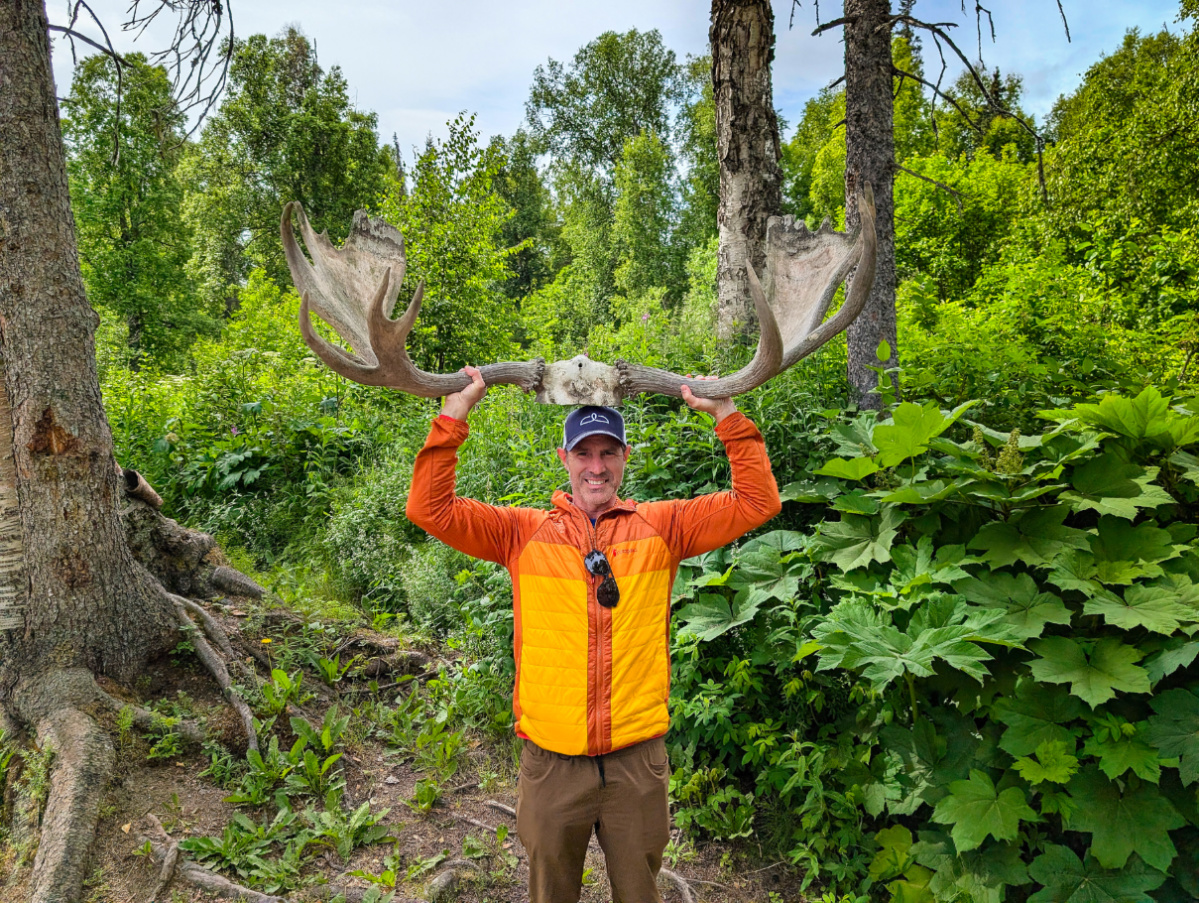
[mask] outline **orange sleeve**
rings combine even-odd
[[[544,518],[546,513],[532,509],[491,506],[473,499],[459,497],[455,494],[457,449],[468,438],[468,423],[440,415],[434,420],[427,440],[415,460],[413,476],[405,513],[412,522],[446,544],[468,555],[507,565]]]
[[[638,505],[638,512],[659,531],[676,557],[680,560],[720,548],[768,521],[781,511],[781,502],[762,435],[755,425],[740,411],[725,418],[716,428],[716,434],[724,444],[730,461],[732,490],[701,496],[695,499],[654,502]]]

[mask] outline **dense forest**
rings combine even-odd
[[[894,79],[897,348],[880,347],[876,411],[848,383],[843,336],[738,402],[764,432],[784,500],[783,513],[752,539],[684,563],[674,589],[671,751],[674,839],[667,863],[682,873],[702,849],[721,849],[725,874],[781,861],[795,894],[837,901],[1169,901],[1199,898],[1199,401],[1199,12],[1186,0],[1174,31],[1126,34],[1039,123],[1023,111],[1021,73],[983,69],[986,92],[965,75],[936,99],[914,78]],[[320,844],[349,856],[388,834],[380,812],[341,806],[340,757],[356,743],[379,742],[423,771],[409,805],[428,813],[462,770],[497,784],[513,778],[511,589],[505,571],[432,542],[403,516],[412,466],[437,404],[348,382],[321,365],[303,343],[278,227],[283,204],[299,199],[315,228],[343,240],[359,207],[399,227],[408,249],[404,299],[423,281],[426,300],[407,347],[417,365],[437,372],[506,359],[622,358],[683,373],[730,372],[750,358],[755,337],[717,337],[719,171],[710,58],[679,58],[655,31],[609,32],[533,72],[523,129],[486,139],[466,112],[410,152],[383,138],[336,66],[325,68],[300,27],[236,39],[224,98],[195,135],[172,97],[168,73],[139,56],[81,58],[60,111],[86,293],[100,317],[96,354],[119,463],[144,475],[177,521],[207,533],[303,625],[285,636],[253,613],[274,679],[250,693],[265,747],[249,753],[206,739],[206,774],[239,810],[222,833],[183,840],[185,854],[268,894],[312,883]],[[493,390],[474,414],[459,470],[458,492],[494,503],[542,506],[566,478],[555,456],[562,412],[507,389]],[[728,465],[707,421],[675,400],[653,395],[626,403],[633,452],[622,493],[638,499],[685,497],[726,485]],[[845,225],[846,92],[838,85],[808,101],[796,123],[780,123],[783,210],[811,224]],[[362,663],[327,638],[362,628],[397,637],[441,662],[400,696],[347,692],[316,732],[282,717],[303,681],[370,688]],[[439,864],[395,854],[360,876],[385,891],[419,886]],[[898,29],[891,47],[898,68],[923,76],[927,38]],[[167,762],[181,754],[170,711],[136,750]],[[37,762],[14,774],[10,805],[36,800]],[[15,754],[0,747],[0,776]]]

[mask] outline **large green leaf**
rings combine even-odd
[[[1011,840],[1016,838],[1021,821],[1036,820],[1037,815],[1026,803],[1024,792],[1015,786],[999,792],[985,772],[972,769],[969,780],[952,782],[949,786],[950,794],[937,803],[932,819],[937,823],[952,825],[951,836],[959,853],[977,849],[988,835],[998,840]]]
[[[1148,693],[1150,688],[1147,672],[1136,664],[1143,656],[1142,652],[1113,638],[1103,638],[1092,644],[1089,650],[1082,644],[1064,637],[1050,637],[1032,642],[1031,648],[1041,657],[1028,665],[1034,677],[1047,683],[1070,684],[1070,692],[1082,699],[1093,708],[1113,698],[1117,691],[1133,693]]]
[[[885,563],[890,560],[890,550],[897,536],[899,527],[907,516],[897,508],[885,508],[879,516],[869,517],[845,514],[839,522],[821,524],[815,542],[816,547],[830,553],[829,558],[845,572],[866,566],[873,562]]]
[[[1014,696],[998,700],[993,709],[995,719],[1008,726],[999,740],[999,746],[1013,756],[1025,756],[1034,753],[1041,744],[1048,742],[1058,742],[1072,749],[1075,744],[1075,733],[1065,726],[1084,715],[1085,710],[1081,702],[1061,687],[1039,685],[1034,681],[1026,679],[1021,681]]]
[[[891,422],[877,424],[872,434],[872,441],[879,451],[879,462],[885,467],[892,467],[927,451],[930,440],[939,435],[952,424],[953,419],[945,417],[934,403],[922,406],[906,401],[895,409]]]
[[[847,460],[833,457],[813,473],[818,476],[826,476],[855,481],[859,481],[879,470],[879,465],[870,457],[860,457]]]
[[[937,870],[929,885],[938,900],[968,899],[972,901],[1001,903],[1005,896],[1004,885],[1023,885],[1029,882],[1028,868],[1021,859],[1019,844],[1003,843],[991,843],[984,848],[957,855],[950,836],[941,831],[919,831],[919,841],[911,849],[911,854],[919,864]]]
[[[737,558],[737,566],[733,571],[728,582],[731,588],[739,590],[752,590],[769,598],[787,601],[795,596],[799,585],[798,566],[792,562],[793,552],[803,547],[805,541],[802,535],[791,531],[779,530],[766,534],[751,541],[742,548]]]
[[[1174,633],[1182,623],[1195,620],[1195,610],[1179,601],[1179,593],[1170,587],[1135,585],[1126,589],[1123,598],[1111,592],[1102,592],[1087,600],[1084,606],[1084,613],[1090,615],[1102,615],[1108,624],[1126,630],[1142,627],[1154,632],[1167,635]]]
[[[880,690],[905,674],[923,677],[933,676],[935,661],[940,660],[980,681],[989,673],[982,663],[992,657],[977,643],[988,642],[1010,645],[1009,633],[996,625],[1004,617],[1002,612],[971,608],[954,596],[933,596],[914,612],[906,631],[898,630],[885,615],[866,602],[853,600],[841,603],[813,628],[813,636],[822,646],[818,671],[839,667],[861,671],[862,676]]]
[[[984,526],[970,543],[968,548],[981,550],[985,561],[998,568],[1020,562],[1029,565],[1048,565],[1060,555],[1070,549],[1088,549],[1088,537],[1085,531],[1065,526],[1063,522],[1069,513],[1068,507],[1058,505],[1038,507],[1014,514],[1009,521],[991,523]]]
[[[1115,780],[1130,770],[1139,777],[1155,784],[1159,782],[1161,774],[1161,764],[1158,752],[1144,740],[1145,726],[1143,722],[1138,724],[1139,731],[1130,736],[1120,732],[1118,736],[1113,736],[1105,731],[1092,736],[1083,747],[1083,754],[1099,758],[1099,767],[1109,779]]]
[[[842,493],[842,485],[834,479],[820,479],[818,480],[802,480],[790,483],[780,489],[780,499],[784,501],[793,501],[812,504],[826,504]]]
[[[1033,785],[1046,782],[1066,784],[1078,768],[1078,759],[1073,755],[1074,747],[1073,742],[1047,741],[1039,744],[1035,752],[1035,757],[1020,757],[1014,764],[1015,770],[1027,781]]]
[[[1138,439],[1142,439],[1169,433],[1169,418],[1168,401],[1154,387],[1148,387],[1132,400],[1113,394],[1105,395],[1098,404],[1077,404],[1072,412],[1074,416],[1085,422],[1122,436]]]
[[[1145,667],[1149,675],[1151,683],[1156,684],[1166,677],[1172,674],[1180,668],[1190,666],[1199,656],[1199,642],[1188,641],[1180,637],[1168,641],[1166,646],[1146,660]]]
[[[1169,532],[1151,523],[1134,525],[1124,519],[1105,515],[1100,518],[1096,535],[1090,538],[1090,547],[1095,559],[1098,579],[1107,584],[1130,584],[1140,577],[1159,576],[1164,572],[1156,563],[1175,557],[1179,554]]]
[[[1041,636],[1047,623],[1070,625],[1072,614],[1059,597],[1051,593],[1039,592],[1035,582],[1028,573],[1012,574],[998,570],[977,578],[971,577],[953,582],[954,589],[975,604],[1006,609],[1008,614],[1004,621],[1021,641]]]
[[[715,594],[700,594],[695,601],[682,607],[677,614],[683,633],[696,635],[702,641],[710,641],[732,629],[752,620],[761,605],[768,598],[765,594],[742,590],[735,598],[731,606],[725,597]]]
[[[1126,783],[1123,788],[1103,775],[1097,767],[1091,766],[1079,773],[1071,782],[1068,789],[1077,806],[1063,822],[1068,829],[1090,833],[1092,837],[1090,853],[1104,868],[1123,868],[1134,852],[1150,866],[1166,872],[1177,853],[1168,832],[1185,824],[1185,820],[1153,784],[1137,781]]]
[[[909,729],[894,723],[885,726],[879,734],[888,753],[897,756],[902,765],[897,776],[905,794],[901,799],[887,806],[893,815],[911,815],[925,803],[934,804],[948,793],[947,784],[967,777],[978,746],[972,721],[949,715],[942,709],[934,709]]]
[[[1147,892],[1156,889],[1165,881],[1167,875],[1148,867],[1138,859],[1122,869],[1105,869],[1090,855],[1082,862],[1073,851],[1063,846],[1051,846],[1028,867],[1031,877],[1044,887],[1029,898],[1029,903],[1154,903]]]
[[[1194,691],[1178,688],[1169,690],[1154,697],[1150,703],[1156,714],[1150,717],[1145,739],[1165,757],[1176,757],[1180,760],[1179,773],[1183,783],[1188,785],[1199,778],[1199,696]]]
[[[1073,470],[1072,482],[1075,491],[1062,493],[1061,498],[1071,504],[1075,510],[1094,510],[1101,514],[1108,514],[1134,521],[1140,508],[1152,508],[1173,502],[1172,497],[1153,482],[1159,472],[1157,467],[1146,469],[1126,461],[1109,452],[1092,459]]]

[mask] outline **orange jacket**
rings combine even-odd
[[[679,561],[725,545],[775,516],[782,507],[761,434],[743,414],[727,416],[715,429],[725,446],[732,468],[732,490],[691,499],[641,503],[620,499],[593,524],[567,493],[554,492],[552,510],[492,506],[454,494],[457,449],[469,434],[466,422],[438,416],[416,461],[406,512],[411,521],[463,553],[505,565],[513,578],[516,678],[513,702],[518,734],[549,750],[565,754],[603,754],[665,733],[668,728],[670,595]],[[606,553],[621,593],[616,608],[606,609],[595,600],[598,581],[588,576],[582,559],[593,547]]]

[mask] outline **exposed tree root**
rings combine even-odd
[[[71,903],[78,899],[87,871],[88,855],[99,817],[100,802],[114,763],[113,747],[106,733],[80,708],[70,692],[78,679],[63,679],[64,671],[52,671],[29,683],[19,684],[13,698],[21,718],[34,727],[39,744],[53,751],[49,793],[42,821],[39,846],[34,861],[31,903]]]
[[[160,894],[164,892],[174,879],[181,854],[179,849],[178,842],[171,839],[164,855],[158,881],[148,897],[146,903],[156,903]]]
[[[695,896],[688,882],[680,875],[673,871],[663,867],[659,871],[659,877],[665,879],[673,885],[679,892],[684,903],[695,903]]]
[[[229,594],[259,598],[265,594],[265,590],[253,580],[244,574],[230,567],[224,565],[215,567],[208,579],[214,588]]]
[[[204,633],[188,615],[188,601],[172,594],[168,594],[173,602],[181,626],[192,631],[192,640],[197,656],[209,670],[219,685],[224,696],[240,717],[247,737],[248,748],[255,751],[259,749],[258,740],[252,714],[233,686],[229,673],[223,661],[205,638]]]

